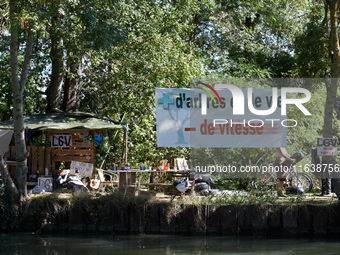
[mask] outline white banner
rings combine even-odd
[[[252,89],[252,100],[253,108],[249,108],[248,104],[247,89],[237,89],[237,102],[234,107],[232,94],[229,89],[218,89],[213,96],[205,90],[200,89],[160,88],[156,88],[156,108],[157,130],[157,141],[158,147],[224,147],[243,148],[286,147],[286,127],[296,125],[298,121],[292,120],[288,120],[286,116],[282,116],[281,111],[281,100],[280,91],[277,91],[277,95],[273,94],[272,89]],[[243,102],[239,99],[244,95]],[[263,113],[267,115],[258,115]]]

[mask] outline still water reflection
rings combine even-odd
[[[324,241],[288,239],[238,238],[222,236],[194,237],[188,236],[148,235],[143,236],[131,235],[86,237],[80,236],[40,236],[28,234],[2,234],[0,237],[0,254],[4,254],[8,255],[13,254],[70,254],[75,255],[82,254],[86,255],[125,254],[169,255],[184,254],[295,254],[340,254],[340,242],[334,241]]]

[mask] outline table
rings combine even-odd
[[[119,177],[118,189],[128,194],[133,195],[135,194],[135,189],[139,186],[156,186],[167,187],[171,187],[174,185],[171,183],[152,183],[154,182],[142,183],[140,181],[141,177],[137,183],[136,180],[137,173],[149,173],[153,174],[168,173],[172,174],[173,176],[180,177],[188,176],[190,172],[194,170],[173,170],[175,169],[157,171],[151,170],[147,170],[131,169],[129,170],[114,170],[110,172],[114,173],[118,173]]]

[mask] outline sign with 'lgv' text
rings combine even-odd
[[[317,155],[320,156],[336,156],[337,154],[337,139],[335,138],[318,138],[317,141]]]
[[[55,135],[51,135],[51,147],[55,147],[54,148],[58,147],[67,148],[71,146],[72,144],[72,135],[64,134],[60,135],[54,134]]]

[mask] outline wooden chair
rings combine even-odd
[[[106,186],[113,187],[114,185],[118,185],[119,181],[119,175],[110,171],[100,169],[96,169],[98,176],[99,181],[100,181],[98,189],[99,192],[104,192]],[[107,175],[108,179],[108,180],[105,179]]]

